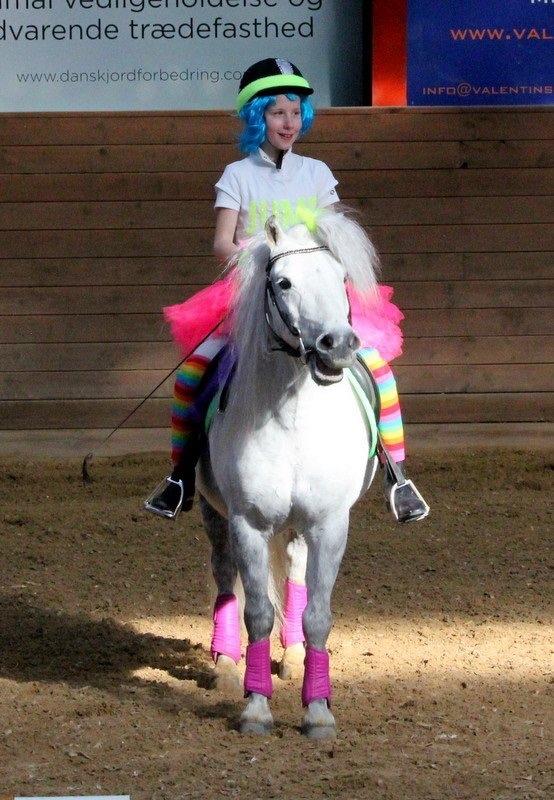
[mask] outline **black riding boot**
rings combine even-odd
[[[190,511],[193,505],[195,490],[195,471],[200,452],[200,435],[193,435],[183,448],[179,461],[175,466],[171,474],[162,481],[144,503],[145,508],[155,514],[174,520],[181,511]]]

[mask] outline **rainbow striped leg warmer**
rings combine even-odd
[[[198,390],[209,364],[226,343],[226,339],[221,337],[210,337],[197,348],[185,361],[176,374],[171,421],[172,426],[171,445],[172,451],[171,455],[174,466],[179,463],[182,453],[191,437],[203,422],[194,406]]]
[[[379,392],[381,411],[378,425],[383,441],[393,460],[398,463],[405,459],[404,436],[402,419],[398,394],[395,379],[390,367],[381,357],[376,348],[363,348],[358,352],[371,372],[376,382]]]

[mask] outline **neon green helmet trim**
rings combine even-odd
[[[260,92],[271,89],[278,89],[284,87],[291,88],[296,87],[311,90],[310,85],[306,79],[301,76],[290,74],[279,74],[256,80],[244,87],[237,96],[236,108],[238,112],[256,95]]]

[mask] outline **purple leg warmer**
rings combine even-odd
[[[302,615],[307,603],[307,587],[287,579],[285,585],[284,622],[280,634],[281,643],[285,648],[298,643],[304,642],[304,637],[302,623]]]
[[[246,669],[244,681],[245,696],[252,692],[260,694],[270,698],[272,694],[271,663],[270,656],[270,641],[269,638],[249,644],[246,651]]]
[[[214,605],[213,620],[213,630],[211,646],[212,659],[217,660],[217,654],[227,655],[238,663],[241,657],[239,617],[237,597],[233,594],[219,594]]]
[[[302,690],[302,702],[303,706],[308,706],[311,701],[318,699],[327,699],[329,706],[332,693],[329,672],[329,656],[327,650],[320,650],[307,646],[306,651],[304,676]]]

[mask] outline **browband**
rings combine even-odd
[[[319,251],[325,251],[330,252],[330,249],[326,246],[318,246],[310,248],[302,248],[294,250],[290,250],[276,255],[269,259],[267,267],[267,272],[271,269],[274,263],[282,257],[295,254],[308,253]]]

